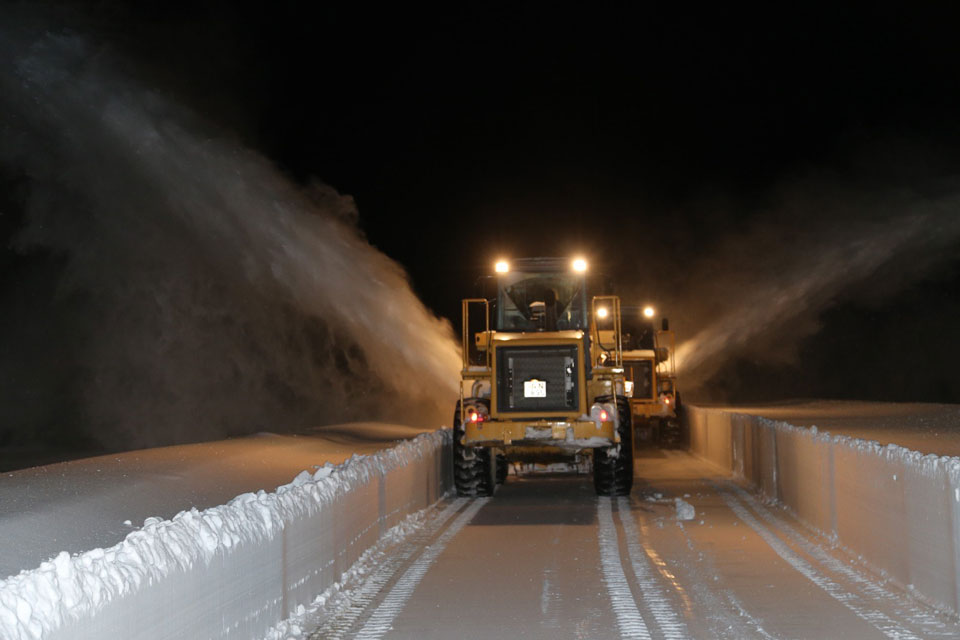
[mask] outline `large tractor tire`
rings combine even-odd
[[[619,420],[617,428],[621,441],[617,446],[594,449],[593,459],[594,479],[595,490],[598,495],[607,496],[616,496],[629,495],[633,482],[633,460],[632,429],[629,403],[625,397],[617,397],[616,401]],[[599,399],[600,402],[609,401],[608,397]]]
[[[454,481],[457,495],[467,497],[492,496],[496,487],[496,461],[489,448],[464,446],[461,441],[465,434],[465,430],[461,422],[461,407],[458,401],[455,411],[453,423],[453,459]]]

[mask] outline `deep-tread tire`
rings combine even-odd
[[[633,482],[633,463],[632,428],[629,401],[624,397],[618,396],[616,400],[618,415],[620,419],[617,429],[621,439],[619,446],[594,449],[593,459],[594,479],[595,490],[598,495],[607,496],[616,496],[629,495]],[[599,399],[600,402],[609,401],[608,397]]]
[[[477,447],[467,447],[460,443],[465,432],[460,419],[460,402],[456,406],[453,422],[453,460],[454,482],[458,496],[472,497],[493,495],[496,485],[496,471],[495,462],[489,448]]]

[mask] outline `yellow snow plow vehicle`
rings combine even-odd
[[[669,328],[668,320],[663,318],[660,330],[654,331],[652,323],[642,322],[640,328],[625,335],[626,348],[623,352],[623,364],[626,380],[626,394],[629,398],[635,443],[640,446],[645,443],[671,447],[681,445],[683,440],[679,415],[680,398],[678,389],[675,362],[675,335]],[[641,313],[645,320],[653,319],[655,312],[651,307],[645,307]]]
[[[510,462],[580,461],[592,457],[595,491],[601,495],[627,495],[632,487],[633,475],[631,412],[625,392],[619,298],[612,295],[589,295],[586,263],[584,259],[532,258],[495,264],[496,291],[492,296],[463,300],[461,397],[454,415],[453,459],[457,493],[464,496],[492,495],[498,483],[505,480]]]

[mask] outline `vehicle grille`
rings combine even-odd
[[[579,411],[579,379],[577,349],[576,345],[558,346],[534,346],[498,347],[497,352],[497,410],[501,412],[560,411]],[[546,397],[524,397],[524,382],[534,379],[546,382]]]
[[[653,388],[653,360],[641,360],[641,361],[629,363],[626,367],[629,371],[630,377],[634,384],[633,394],[633,398],[638,399],[655,399],[656,395]]]

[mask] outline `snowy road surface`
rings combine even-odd
[[[273,637],[348,638],[664,638],[947,638],[960,636],[960,626],[937,615],[901,591],[858,568],[827,542],[813,537],[780,509],[763,505],[714,468],[684,452],[650,450],[639,462],[637,485],[629,498],[597,498],[588,477],[569,475],[511,477],[492,499],[449,499],[425,513],[412,534],[395,539],[373,553],[324,603],[279,627]]]

